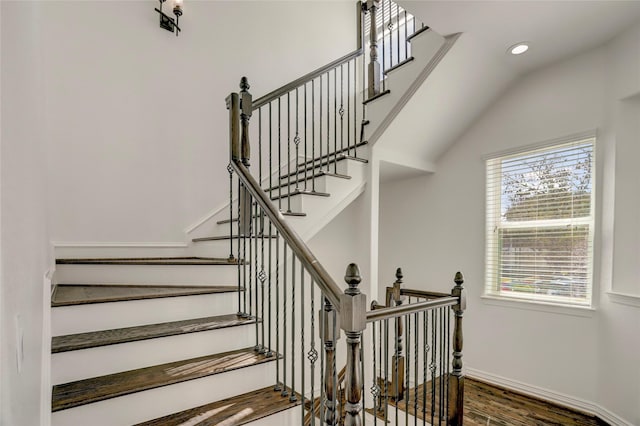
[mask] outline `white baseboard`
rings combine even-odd
[[[608,423],[613,426],[633,426],[632,423],[615,414],[603,407],[595,403],[554,391],[527,384],[500,376],[470,368],[465,369],[466,376],[480,380],[495,385],[503,387],[528,395],[590,414],[597,416]]]

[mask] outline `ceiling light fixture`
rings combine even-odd
[[[516,44],[509,47],[508,52],[513,55],[519,55],[525,53],[529,48],[529,44],[526,42],[520,42]]]
[[[171,32],[175,32],[177,37],[181,30],[179,26],[178,27],[179,17],[183,15],[182,8],[183,4],[183,0],[174,0],[173,14],[175,15],[175,19],[169,16],[162,11],[163,3],[167,0],[159,0],[160,8],[155,8],[155,11],[159,13],[160,17],[160,27],[165,29]]]

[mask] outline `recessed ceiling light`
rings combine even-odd
[[[514,55],[519,55],[525,53],[529,48],[529,47],[528,43],[524,42],[520,42],[512,46],[508,49],[508,52]]]

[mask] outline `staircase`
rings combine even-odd
[[[234,182],[238,169],[230,166],[230,205],[200,224],[189,236],[192,243],[181,257],[58,258],[52,300],[52,422],[53,426],[182,425],[265,425],[338,423],[335,411],[350,404],[336,402],[335,390],[326,387],[336,374],[335,336],[328,329],[335,321],[337,296],[325,293],[323,271],[310,270],[306,262],[315,265],[311,253],[301,252],[290,238],[310,239],[366,189],[368,155],[380,134],[451,46],[455,38],[445,38],[426,28],[417,28],[413,20],[414,34],[404,47],[405,58],[390,56],[387,76],[376,93],[364,94],[364,87],[345,87],[340,73],[355,76],[356,65],[364,66],[363,48],[252,103],[248,82],[243,79],[242,92],[229,100],[232,128],[237,121],[245,132],[232,151],[236,160],[249,167],[249,151],[261,153],[253,167],[256,183],[287,224],[280,229],[246,185]],[[376,34],[375,2],[369,2],[363,20]],[[359,273],[346,274],[352,296],[358,297]],[[353,378],[355,357],[347,362],[347,383]],[[284,126],[280,111],[295,108]],[[319,408],[321,402],[334,410],[332,419]],[[249,118],[260,119],[260,127],[249,129]],[[394,3],[384,1],[380,10],[392,10]],[[279,276],[284,275],[283,287],[278,288]],[[352,99],[347,109],[342,98]],[[410,25],[404,12],[405,31]],[[400,27],[400,11],[394,21]]]

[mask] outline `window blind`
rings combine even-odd
[[[489,159],[486,166],[487,187],[486,258],[486,295],[570,304],[590,305],[592,289],[594,205],[594,152],[595,138],[589,138],[535,150]]]

